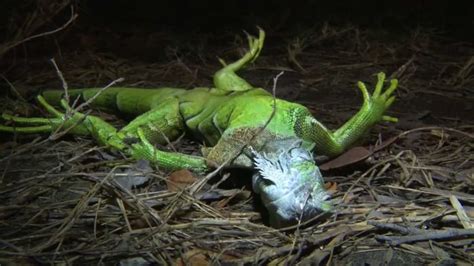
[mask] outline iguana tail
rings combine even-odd
[[[148,111],[167,98],[181,94],[186,90],[182,89],[170,88],[146,89],[115,87],[102,90],[97,88],[68,90],[70,105],[78,98],[80,103],[93,99],[90,106],[112,112],[119,112],[128,115],[138,115]],[[54,90],[43,91],[42,95],[48,103],[58,106],[64,97],[64,91]]]

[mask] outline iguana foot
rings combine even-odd
[[[249,50],[244,58],[248,56],[248,60],[247,63],[253,63],[258,57],[263,47],[265,36],[265,32],[261,29],[259,27],[259,34],[258,38],[255,37],[247,33],[248,44],[249,46]]]
[[[38,96],[37,99],[47,112],[51,114],[52,118],[44,118],[36,117],[32,118],[18,117],[3,113],[2,116],[3,120],[15,123],[12,126],[0,125],[0,131],[8,132],[27,133],[52,133],[60,129],[68,129],[72,131],[71,133],[85,135],[89,134],[87,128],[81,123],[84,119],[84,115],[77,113],[76,114],[62,113],[48,103],[42,96]],[[65,101],[60,102],[66,110],[72,110]]]
[[[149,161],[159,166],[169,170],[188,169],[201,173],[202,173],[208,170],[207,164],[205,158],[198,156],[188,155],[174,152],[170,152],[162,151],[158,149],[148,141],[142,129],[138,127],[137,131],[138,139],[135,143],[131,143],[127,151],[133,158],[138,159],[144,159]]]
[[[124,145],[120,138],[117,135],[117,130],[111,125],[99,118],[91,115],[87,115],[76,111],[70,107],[66,100],[61,100],[61,105],[66,112],[61,112],[49,104],[42,96],[38,96],[37,98],[39,102],[48,113],[53,116],[49,118],[41,118],[37,117],[31,118],[17,117],[3,113],[2,118],[15,124],[11,126],[0,125],[0,131],[15,133],[52,133],[59,132],[77,135],[92,135],[101,145],[111,146],[117,149],[123,149]]]
[[[377,73],[377,82],[374,91],[372,95],[370,95],[365,84],[359,80],[357,84],[363,95],[364,101],[362,108],[372,120],[377,120],[373,122],[381,120],[393,122],[397,122],[399,120],[394,117],[383,115],[383,114],[395,100],[393,93],[396,89],[398,85],[398,79],[390,79],[390,86],[384,91],[382,91],[386,76],[383,72]]]
[[[235,72],[245,67],[249,64],[254,62],[258,57],[263,47],[265,36],[265,32],[261,29],[259,29],[259,34],[258,38],[255,37],[249,34],[247,36],[249,46],[249,50],[243,57],[236,61],[230,64],[226,64],[225,61],[219,58],[219,60],[224,67],[218,71],[214,75],[214,84],[216,88],[225,91],[244,91],[252,89],[253,87],[243,79],[238,76]]]
[[[229,65],[222,59],[218,58],[219,62],[225,67],[229,67],[228,69],[233,71],[237,71],[242,68],[244,68],[247,64],[252,63],[258,58],[263,47],[265,36],[265,32],[259,28],[259,34],[258,38],[246,32],[249,49],[246,53],[241,59],[234,63]]]
[[[385,78],[385,73],[381,72],[377,74],[377,82],[371,96],[366,86],[361,80],[357,84],[363,95],[363,104],[360,110],[342,126],[333,133],[326,129],[318,122],[314,119],[309,119],[309,125],[306,125],[306,130],[309,131],[309,139],[315,143],[315,150],[330,156],[336,156],[352,145],[363,136],[378,122],[383,121],[398,122],[397,118],[385,115],[384,114],[389,107],[395,100],[394,92],[398,85],[397,79],[391,79],[388,88],[383,89]]]
[[[157,150],[149,141],[140,127],[135,133],[127,135],[117,132],[116,128],[99,118],[91,115],[88,115],[78,112],[71,108],[65,100],[61,100],[61,104],[66,112],[61,112],[49,104],[42,96],[38,96],[38,102],[53,116],[50,118],[29,118],[17,117],[6,114],[2,115],[3,119],[15,123],[12,126],[0,125],[0,132],[37,133],[51,133],[59,131],[70,134],[85,135],[89,135],[93,137],[102,145],[125,152],[134,158],[148,160],[158,166],[169,169],[181,169],[185,168],[201,172],[208,170],[206,160],[202,157]],[[133,143],[128,143],[127,138],[131,137],[136,137]]]

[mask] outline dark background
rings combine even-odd
[[[360,102],[353,85],[357,79],[370,80],[371,75],[379,71],[394,73],[414,56],[412,77],[403,77],[398,95],[401,100],[394,108],[404,111],[418,107],[422,109],[410,112],[431,112],[474,121],[472,113],[472,68],[469,61],[474,52],[474,1],[264,1],[165,1],[86,0],[72,2],[78,17],[69,27],[57,33],[19,44],[0,55],[0,73],[29,100],[43,88],[61,89],[61,84],[49,60],[54,57],[64,72],[71,87],[103,86],[112,80],[123,76],[127,80],[122,84],[143,87],[170,85],[183,87],[212,86],[211,76],[220,66],[215,57],[235,59],[245,50],[246,44],[244,31],[255,34],[258,25],[268,33],[265,46],[256,68],[272,67],[272,71],[253,70],[250,74],[244,71],[240,73],[255,85],[268,88],[272,78],[279,72],[274,69],[283,67],[292,69],[281,81],[280,97],[301,101],[316,98],[320,103],[323,98],[342,100],[356,109]],[[7,45],[32,35],[53,30],[64,24],[71,17],[68,1],[11,1],[3,1],[0,13],[0,39]],[[178,71],[170,71],[176,75],[145,75],[159,64],[164,65],[175,60],[190,72],[197,72],[190,77]],[[300,40],[306,40],[297,58],[306,72],[288,60],[288,50]],[[107,74],[99,73],[97,77],[85,79],[74,72],[101,71],[107,69]],[[294,92],[298,86],[304,90],[317,88],[318,92],[308,98],[304,93]],[[0,81],[2,92],[11,94],[9,84]],[[349,88],[349,96],[335,93],[339,87]],[[110,69],[123,64],[129,65],[127,71]],[[323,81],[301,86],[302,79]],[[415,95],[428,93],[429,99]],[[291,92],[285,82],[292,85]],[[447,89],[451,97],[445,97]],[[290,94],[297,94],[293,99]]]
[[[181,33],[202,32],[221,33],[226,30],[237,31],[244,29],[252,30],[257,24],[268,31],[277,32],[315,27],[325,22],[341,25],[350,24],[365,28],[390,30],[392,32],[404,32],[415,27],[435,28],[451,36],[468,41],[472,41],[474,37],[474,6],[473,1],[325,1],[310,0],[302,1],[253,1],[249,0],[211,1],[159,1],[147,0],[137,1],[115,0],[85,0],[83,1],[73,1],[81,18],[74,24],[82,26],[101,26],[111,29],[122,27],[128,28],[133,27],[140,31],[156,32],[166,30],[177,31]],[[46,17],[42,18],[50,22],[45,28],[50,28],[56,23],[61,25],[68,16],[67,12],[60,12],[53,17],[49,16],[52,12],[45,7],[56,1],[25,1],[3,0],[0,12],[0,19],[1,35],[4,39],[12,36],[16,33],[14,29],[22,22],[21,18],[26,18],[26,14],[35,10]]]

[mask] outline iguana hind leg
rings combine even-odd
[[[173,140],[180,136],[184,130],[184,122],[182,117],[179,112],[179,102],[177,98],[172,97],[155,106],[154,108],[138,116],[121,129],[119,130],[119,134],[126,136],[132,136],[137,137],[137,131],[139,127],[148,141],[154,144],[167,144],[168,141]]]
[[[67,133],[79,135],[89,135],[93,137],[101,144],[113,149],[120,150],[136,159],[143,159],[148,160],[158,166],[168,169],[180,169],[185,168],[198,171],[203,171],[207,170],[206,160],[202,157],[163,151],[156,149],[149,141],[156,143],[163,139],[163,134],[169,134],[170,139],[174,137],[182,130],[182,122],[179,114],[173,106],[178,105],[177,99],[165,101],[154,109],[138,117],[120,131],[105,121],[100,118],[95,116],[82,114],[71,109],[65,100],[60,101],[62,105],[66,110],[66,114],[59,111],[46,102],[41,95],[37,98],[41,104],[53,117],[51,118],[25,118],[15,117],[8,115],[2,115],[5,120],[13,122],[13,126],[0,125],[0,132],[37,133],[41,133],[54,132],[58,130],[67,130]]]
[[[249,90],[254,87],[236,74],[237,71],[245,67],[249,64],[255,61],[258,57],[262,49],[264,41],[265,35],[264,31],[261,29],[259,29],[259,37],[257,38],[247,34],[249,45],[249,51],[240,59],[228,65],[221,59],[219,61],[225,66],[215,73],[213,78],[215,87],[218,89],[226,91],[244,91]]]
[[[164,168],[171,169],[180,169],[184,168],[199,171],[201,172],[207,170],[207,164],[205,158],[198,156],[194,156],[173,152],[167,152],[156,149],[152,144],[164,144],[168,141],[176,138],[184,132],[184,122],[182,117],[179,112],[179,103],[178,99],[173,97],[166,100],[155,107],[151,110],[137,117],[117,133],[125,139],[130,138],[136,138],[139,141],[131,144],[130,153],[135,159],[145,159],[155,163]]]

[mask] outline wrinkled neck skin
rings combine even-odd
[[[302,141],[297,138],[287,138],[289,139],[278,140],[266,145],[261,151],[252,150],[254,165],[257,171],[254,175],[252,181],[254,191],[260,195],[264,204],[269,211],[270,219],[270,225],[276,227],[281,227],[291,225],[311,218],[322,212],[331,210],[330,203],[326,200],[330,197],[325,190],[322,176],[314,161],[312,154],[308,149],[302,147]]]

